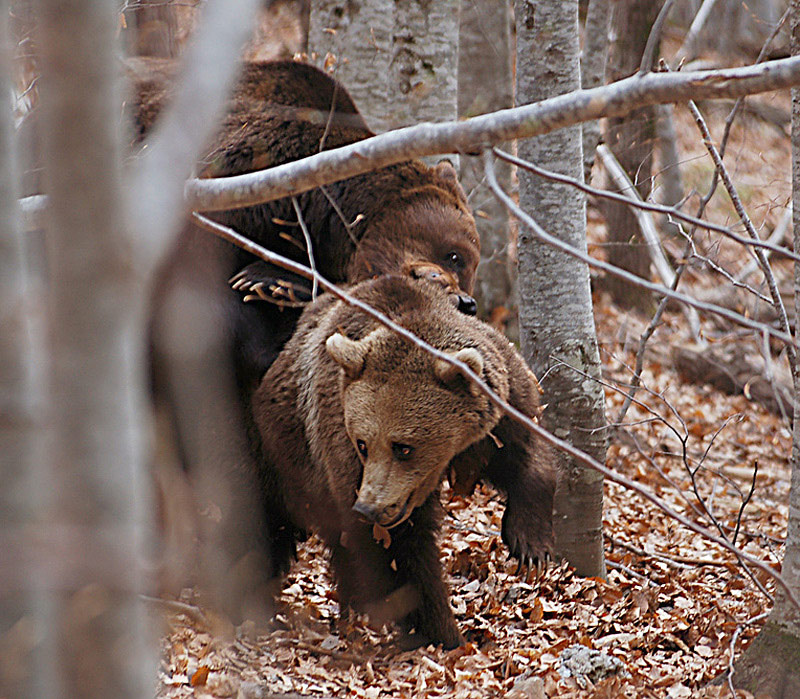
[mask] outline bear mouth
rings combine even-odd
[[[388,522],[380,522],[380,525],[386,529],[391,529],[397,526],[407,519],[413,510],[409,505],[411,501],[411,495],[410,495],[397,515]]]

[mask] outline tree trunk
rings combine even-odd
[[[484,0],[480,2],[467,2],[462,10],[459,38],[458,91],[458,113],[462,119],[513,106],[513,87],[511,65],[510,9],[508,0]],[[462,158],[460,178],[476,216],[476,221],[481,241],[481,260],[478,270],[475,293],[481,317],[491,319],[499,313],[507,316],[512,282],[508,251],[509,239],[509,217],[506,208],[496,199],[482,182],[483,174],[480,159]],[[497,180],[504,189],[509,190],[511,183],[511,165],[499,160],[496,165]]]
[[[127,21],[130,29],[127,33],[129,41],[129,55],[148,56],[166,58],[174,58],[177,54],[177,33],[178,27],[176,9],[173,3],[163,0],[138,0],[131,12],[132,18]]]
[[[457,50],[460,0],[352,0],[346,4],[338,0],[312,0],[309,33],[309,52],[322,66],[328,53],[335,57],[334,76],[345,85],[372,129],[380,132],[423,121],[450,121],[457,117]]]
[[[788,5],[787,0],[738,0],[734,2],[718,3],[712,20],[706,26],[705,35],[710,47],[724,53],[739,55],[757,56],[766,39],[771,33]],[[785,51],[788,47],[784,41],[778,40],[772,48],[776,52]]]
[[[143,636],[143,621],[137,595],[142,587],[141,546],[148,500],[144,468],[142,306],[145,287],[132,257],[131,242],[123,220],[118,75],[115,40],[119,10],[104,0],[38,0],[43,148],[49,206],[48,244],[51,255],[49,312],[52,365],[51,442],[41,513],[41,541],[37,573],[52,592],[52,604],[41,611],[47,640],[45,645],[54,661],[52,672],[43,673],[41,695],[95,697],[124,696],[141,697],[151,693],[155,668]]]
[[[611,149],[644,200],[649,197],[651,189],[652,154],[655,142],[656,114],[654,107],[633,109],[629,115],[608,119],[606,142]],[[614,23],[615,39],[612,46],[610,72],[611,81],[632,75],[638,70],[651,28],[663,1],[643,3],[638,0],[620,0],[616,4]],[[635,217],[628,206],[613,202],[604,202],[603,209],[607,224],[608,262],[643,278],[650,279],[650,256]],[[650,292],[615,277],[607,277],[603,282],[617,304],[627,308],[636,308],[648,313],[655,310]]]
[[[783,699],[791,699],[800,696],[800,612],[788,601],[784,592],[778,587],[775,596],[775,603],[767,623],[745,652],[735,663],[734,684],[758,694]],[[794,389],[794,413],[791,484],[789,496],[787,538],[781,574],[796,597],[800,597],[800,364],[792,367]],[[792,89],[792,124],[794,243],[796,250],[800,244],[800,88]],[[800,0],[792,0],[792,55],[800,55]],[[800,318],[800,266],[795,262],[795,312]]]
[[[30,621],[36,604],[33,570],[25,570],[8,556],[14,542],[22,541],[29,533],[34,520],[36,495],[43,456],[41,434],[44,403],[44,377],[45,363],[43,349],[42,296],[32,289],[26,256],[27,251],[21,230],[17,200],[19,185],[13,142],[13,118],[10,98],[0,100],[0,480],[0,549],[3,553],[4,570],[0,570],[0,639],[13,637],[12,627],[22,631]],[[28,656],[15,663],[0,663],[0,696],[32,696],[35,692],[36,678],[42,670],[33,667]],[[12,49],[8,24],[9,12],[8,2],[0,2],[0,95],[12,95],[10,82]]]
[[[584,90],[605,84],[606,67],[609,45],[609,34],[611,14],[608,0],[590,0],[587,10],[584,35],[584,45],[581,62],[581,82]],[[601,131],[598,119],[583,124],[583,146],[584,180],[590,183],[596,149],[601,137]]]
[[[546,427],[603,463],[606,449],[603,392],[598,381],[600,365],[592,310],[588,266],[534,239],[526,230],[520,230],[519,241],[520,333],[524,355],[537,375],[543,378]],[[580,87],[577,0],[516,0],[517,43],[517,104],[548,98]],[[605,575],[602,541],[602,476],[559,453],[559,483],[555,498],[556,552],[568,560],[581,575]],[[546,230],[576,247],[586,249],[584,197],[572,188],[536,178],[520,169],[520,203]],[[519,143],[519,156],[582,180],[581,128],[573,127]]]

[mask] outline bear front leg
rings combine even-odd
[[[407,635],[402,644],[406,649],[430,644],[441,644],[449,650],[463,644],[464,640],[459,630],[449,603],[449,594],[443,575],[439,551],[436,540],[441,514],[438,489],[412,515],[409,521],[402,526],[402,531],[391,531],[392,541],[389,550],[397,567],[398,577],[404,584],[403,589],[413,594],[414,606],[402,622],[407,631],[414,629],[415,633]]]
[[[554,540],[553,523],[553,501],[556,482],[551,447],[514,423],[506,416],[493,432],[497,438],[497,444],[492,446],[492,452],[485,470],[485,478],[507,495],[506,507],[502,522],[502,537],[511,554],[519,559],[520,563],[530,568],[544,562],[553,555]]]
[[[350,528],[335,541],[328,541],[331,552],[331,563],[336,581],[341,613],[344,617],[348,608],[369,615],[371,624],[378,628],[389,622],[397,621],[398,617],[392,613],[390,595],[397,586],[396,574],[391,567],[391,559],[387,551],[373,539],[371,526],[359,525]]]

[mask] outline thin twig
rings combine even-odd
[[[551,171],[494,147],[493,151],[496,156],[501,159],[544,178],[570,185],[594,197],[611,200],[640,209],[669,216],[697,227],[720,233],[734,241],[746,246],[759,247],[800,263],[800,252],[796,253],[784,247],[773,244],[767,241],[755,241],[745,236],[738,235],[728,227],[717,224],[683,212],[679,208],[633,198],[614,192],[593,187],[582,182],[572,177]]]
[[[741,524],[741,520],[746,506],[748,504],[754,493],[758,471],[758,459],[754,459],[752,479],[749,490],[745,497],[744,497],[738,512],[737,516],[735,529],[732,538],[732,543],[736,545],[737,538],[739,534]]]
[[[660,42],[663,26],[675,0],[667,0],[661,9],[650,31],[643,54],[638,74],[643,75],[652,72],[655,61],[655,54]]]
[[[687,295],[641,278],[604,261],[595,259],[586,253],[549,234],[514,202],[498,185],[493,191],[520,220],[538,237],[549,245],[591,266],[660,295],[665,295],[703,311],[716,314],[738,325],[760,331],[766,330],[774,337],[785,343],[794,344],[794,339],[790,333],[775,329],[717,305],[701,301]],[[491,152],[487,148],[486,154],[491,157]]]
[[[740,198],[719,152],[714,145],[706,123],[694,101],[689,101],[688,106],[703,137],[705,146],[712,158],[726,190],[742,223],[750,236],[754,240],[760,240],[749,216],[745,210]],[[781,328],[787,335],[791,333],[786,310],[775,279],[768,261],[761,249],[755,247],[753,251],[760,265],[772,297],[772,303],[778,315],[778,320]],[[796,364],[796,354],[793,344],[788,344],[787,349],[791,365]]]
[[[313,250],[312,240],[304,219],[297,197],[292,196],[292,203],[305,240],[306,248],[309,261],[309,266],[312,271],[312,300],[316,300],[318,293],[318,277]]]
[[[728,670],[726,674],[726,682],[733,698],[737,698],[737,693],[733,683],[733,676],[735,672],[735,666],[734,662],[735,656],[735,646],[739,636],[744,626],[748,626],[763,621],[769,617],[769,612],[765,612],[737,625],[737,627],[732,636],[730,644],[730,650],[728,666]]]

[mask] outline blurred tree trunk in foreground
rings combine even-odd
[[[13,117],[10,100],[6,97],[0,104],[0,480],[0,549],[3,553],[0,562],[0,666],[0,696],[29,696],[35,693],[35,678],[29,657],[21,657],[20,648],[30,649],[41,632],[33,623],[33,611],[37,602],[32,571],[24,569],[11,557],[15,544],[29,534],[35,512],[38,475],[44,458],[41,446],[45,361],[42,326],[43,297],[32,288],[27,258],[29,252],[21,229],[17,197],[19,188],[18,171],[13,144]],[[11,76],[12,44],[8,25],[9,9],[7,2],[0,2],[0,95],[12,95]]]
[[[50,602],[36,610],[45,633],[38,673],[39,694],[89,697],[144,696],[150,692],[154,666],[149,662],[136,593],[142,589],[138,565],[147,499],[146,477],[142,471],[144,447],[141,317],[145,287],[134,262],[122,205],[120,120],[115,35],[119,17],[116,6],[100,0],[38,0],[34,5],[37,12],[43,149],[46,191],[49,197],[48,226],[50,295],[48,312],[51,365],[47,463],[36,542],[27,542],[34,554],[34,571]],[[26,540],[21,541],[19,554],[26,550]]]
[[[513,86],[511,64],[510,8],[508,0],[465,0],[462,4],[459,36],[458,93],[458,115],[464,118],[512,107],[513,103]],[[461,163],[461,183],[469,197],[470,205],[475,213],[481,241],[481,257],[475,291],[480,317],[502,321],[497,315],[509,316],[509,298],[512,288],[512,271],[509,264],[509,218],[507,210],[482,183],[483,169],[480,159],[464,157]],[[511,189],[511,165],[499,160],[496,165],[497,182],[507,191]]]
[[[794,699],[800,695],[800,610],[793,606],[780,587],[775,591],[775,604],[764,627],[735,665],[734,684],[759,695],[787,699]],[[796,598],[800,598],[800,366],[792,366],[794,390],[794,410],[791,487],[789,495],[787,536],[781,573]],[[792,135],[794,246],[800,250],[800,89],[796,88],[792,90]],[[791,26],[793,55],[800,55],[800,0],[792,0]],[[795,312],[800,318],[800,266],[795,262]]]
[[[605,140],[644,200],[650,195],[652,162],[656,131],[656,111],[654,107],[637,108],[624,117],[616,117],[608,120]],[[616,4],[614,23],[614,35],[610,63],[610,80],[617,80],[635,73],[639,68],[651,28],[658,14],[663,1],[643,3],[638,0],[620,0]],[[635,217],[627,205],[606,201],[603,205],[608,231],[608,262],[643,278],[650,279],[651,258]],[[625,308],[636,308],[648,313],[654,310],[651,293],[616,277],[607,276],[603,281],[616,303]]]
[[[537,376],[544,377],[544,427],[600,461],[605,463],[606,445],[604,394],[598,381],[600,368],[587,265],[539,241],[520,224],[519,245],[520,333],[524,355]],[[517,104],[522,104],[552,97],[579,88],[578,0],[516,0],[517,43]],[[605,576],[602,529],[603,476],[558,451],[559,482],[555,502],[556,553],[568,560],[582,576]],[[536,178],[520,168],[520,204],[545,230],[575,247],[586,250],[585,197],[571,187]],[[581,180],[583,169],[580,126],[519,142],[519,156]]]

